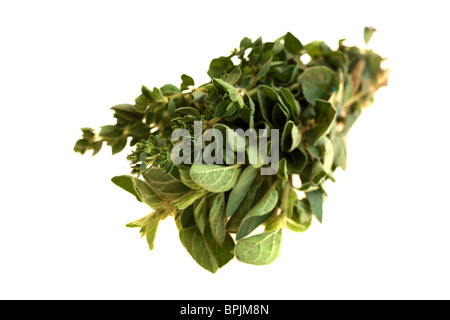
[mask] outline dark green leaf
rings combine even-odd
[[[299,40],[293,35],[289,32],[285,35],[284,40],[284,45],[286,49],[287,50],[294,55],[299,54],[300,50],[304,49],[303,48],[303,46]]]
[[[315,58],[322,56],[331,51],[331,49],[322,41],[314,41],[304,46],[306,51],[310,57]]]
[[[136,191],[134,185],[134,181],[132,180],[136,179],[132,176],[127,175],[123,175],[121,176],[116,176],[111,179],[112,182],[121,188],[125,190],[134,195],[139,202],[142,202],[141,198]]]
[[[218,244],[222,245],[225,239],[226,232],[225,228],[226,224],[225,207],[225,198],[224,193],[220,193],[215,196],[211,206],[209,217],[210,224],[212,233],[214,237]]]
[[[315,108],[317,115],[315,122],[315,127],[312,129],[306,132],[306,138],[309,143],[313,145],[318,141],[328,132],[332,125],[335,119],[336,114],[336,110],[330,102],[321,100],[317,100]]]
[[[175,112],[191,115],[198,119],[202,118],[201,117],[201,113],[196,109],[191,107],[183,107],[176,109]]]
[[[255,81],[257,81],[263,78],[269,71],[271,67],[272,57],[272,55],[269,56],[269,57],[263,64],[258,72],[255,77]]]
[[[195,261],[201,266],[207,270],[213,273],[217,272],[219,266],[216,257],[213,252],[210,248],[208,242],[209,239],[205,239],[204,235],[201,233],[197,227],[194,226],[186,229],[181,229],[179,233],[180,239],[183,245]]]
[[[223,76],[224,74],[228,73],[233,69],[234,65],[230,58],[228,57],[221,57],[212,60],[209,67],[208,74],[211,78],[219,78]]]
[[[193,204],[182,211],[180,218],[181,226],[183,228],[187,228],[192,226],[196,226],[196,223],[194,215],[194,208]]]
[[[207,209],[206,196],[204,196],[200,199],[195,201],[194,204],[194,216],[196,223],[197,226],[200,232],[203,234],[207,225]]]
[[[198,189],[201,187],[195,183],[192,178],[190,174],[190,169],[187,167],[183,166],[179,166],[179,172],[182,183],[192,189]]]
[[[182,83],[180,87],[181,90],[184,90],[189,89],[190,86],[194,86],[195,83],[194,82],[193,78],[185,74],[181,75]]]
[[[263,118],[267,123],[271,123],[272,121],[272,114],[271,110],[272,110],[274,105],[279,102],[279,98],[275,90],[268,86],[264,85],[260,85],[258,88],[257,94],[260,108],[261,114]]]
[[[176,108],[176,105],[173,99],[172,98],[172,97],[169,98],[168,107],[168,114],[169,116],[173,116],[174,113]]]
[[[372,27],[365,27],[364,30],[364,41],[367,45],[368,44],[374,32],[376,32],[376,29]]]
[[[287,228],[293,231],[298,232],[303,232],[307,230],[311,224],[313,215],[307,199],[302,200],[297,202],[293,209],[293,213],[292,217],[287,217]]]
[[[180,92],[180,89],[174,85],[170,84],[167,84],[160,88],[160,89],[163,95],[166,96],[170,96],[176,94]]]
[[[109,125],[101,127],[101,131],[100,131],[99,135],[105,138],[114,139],[114,138],[118,138],[122,136],[122,131],[120,130],[115,126],[111,125]]]

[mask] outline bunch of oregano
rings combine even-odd
[[[208,71],[211,81],[195,88],[193,79],[183,73],[180,86],[169,84],[151,89],[144,86],[133,104],[121,104],[113,107],[116,124],[103,126],[98,133],[90,128],[82,128],[83,136],[76,143],[74,150],[83,154],[89,149],[98,154],[104,142],[112,148],[112,154],[120,152],[128,143],[136,148],[127,158],[131,162],[132,174],[112,177],[114,183],[134,195],[137,200],[151,207],[152,213],[126,225],[138,228],[152,250],[159,221],[169,216],[174,217],[182,244],[198,264],[214,273],[234,257],[243,262],[258,265],[270,264],[279,256],[283,228],[298,232],[306,231],[314,217],[322,222],[322,205],[327,195],[323,183],[328,179],[334,181],[333,173],[338,167],[346,169],[346,141],[348,132],[364,108],[372,102],[374,91],[387,84],[388,71],[379,67],[383,59],[372,50],[346,46],[342,39],[335,51],[321,41],[314,41],[304,45],[291,32],[272,42],[253,41],[245,37],[230,54],[212,60]],[[374,28],[366,28],[363,33],[366,45],[374,32]],[[301,181],[301,185],[294,186],[294,178]]]

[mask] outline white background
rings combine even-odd
[[[448,118],[450,114],[449,97],[449,23],[444,1],[227,1],[1,1],[0,6],[0,137],[0,299],[387,299],[450,298],[450,239]],[[133,102],[143,84],[151,87],[172,83],[179,85],[182,72],[191,75],[198,85],[209,80],[206,71],[211,59],[228,53],[246,36],[271,41],[290,31],[304,43],[323,39],[335,48],[339,39],[346,38],[349,44],[363,45],[362,30],[367,24],[378,28],[370,46],[387,59],[386,63],[391,69],[390,86],[377,92],[375,104],[363,114],[350,134],[348,170],[336,174],[337,184],[329,184],[323,224],[315,223],[303,234],[284,231],[281,256],[271,266],[257,267],[233,261],[213,275],[198,266],[180,244],[174,221],[170,218],[160,223],[154,251],[150,252],[144,239],[140,239],[137,230],[125,228],[126,223],[147,214],[149,209],[109,182],[112,176],[130,173],[125,152],[112,157],[106,148],[96,157],[72,153],[73,144],[80,135],[79,127],[113,124],[112,112],[108,108],[116,104]]]

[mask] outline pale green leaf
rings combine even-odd
[[[202,197],[205,193],[206,191],[202,189],[198,189],[200,190],[194,190],[185,194],[179,198],[170,202],[170,204],[176,207],[180,210],[184,210],[192,204],[198,199]]]
[[[151,167],[144,172],[143,175],[144,178],[153,192],[162,198],[170,201],[175,200],[191,190],[180,181],[176,179],[169,174],[166,173],[163,169]]]
[[[245,238],[236,242],[235,253],[237,260],[246,263],[256,265],[266,265],[271,263],[279,256],[282,234],[281,229],[277,229],[277,230],[266,232]]]
[[[211,192],[218,193],[227,191],[231,189],[235,184],[240,174],[241,170],[240,165],[227,166],[195,164],[191,166],[190,174],[194,182],[201,187]]]

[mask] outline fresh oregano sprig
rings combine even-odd
[[[82,128],[83,136],[76,143],[74,150],[83,154],[88,150],[98,153],[105,142],[112,147],[113,154],[120,152],[128,143],[136,148],[127,158],[131,162],[132,174],[114,177],[112,181],[152,208],[152,212],[147,216],[126,225],[130,227],[139,227],[152,250],[159,221],[169,216],[174,216],[182,244],[198,264],[214,273],[234,257],[243,262],[258,265],[270,264],[279,256],[282,230],[286,228],[296,232],[304,232],[310,226],[313,216],[322,223],[322,207],[327,195],[324,189],[324,182],[329,179],[334,181],[333,172],[339,167],[345,170],[347,155],[346,140],[350,129],[364,108],[372,103],[374,92],[387,84],[388,71],[381,68],[382,57],[367,48],[347,47],[342,40],[335,51],[321,41],[314,41],[304,45],[290,32],[272,42],[253,41],[245,37],[230,54],[212,60],[208,71],[211,81],[196,88],[193,78],[183,74],[179,86],[169,84],[151,89],[143,86],[134,104],[122,104],[112,107],[117,123],[104,126],[97,132],[90,128]],[[231,129],[255,129],[280,130],[279,138],[270,134],[266,136],[269,146],[279,145],[277,150],[259,154],[255,163],[249,163],[254,145],[234,135],[233,147],[240,143],[245,150],[243,162],[235,161],[239,155],[224,148],[212,148],[219,137],[201,140],[199,148],[203,150],[214,149],[214,156],[224,155],[229,160],[221,164],[208,164],[196,159],[196,140],[208,137],[210,129],[216,129],[225,141]],[[180,142],[171,136],[177,130],[184,130],[192,144],[181,153],[185,162],[176,164],[172,156]],[[263,161],[271,157],[273,151],[280,151],[276,174],[266,176],[262,171],[270,166]],[[367,45],[375,29],[365,28],[364,39]],[[301,187],[294,186],[293,179],[300,177]],[[260,227],[265,229],[257,234]],[[233,62],[236,57],[240,63]]]

